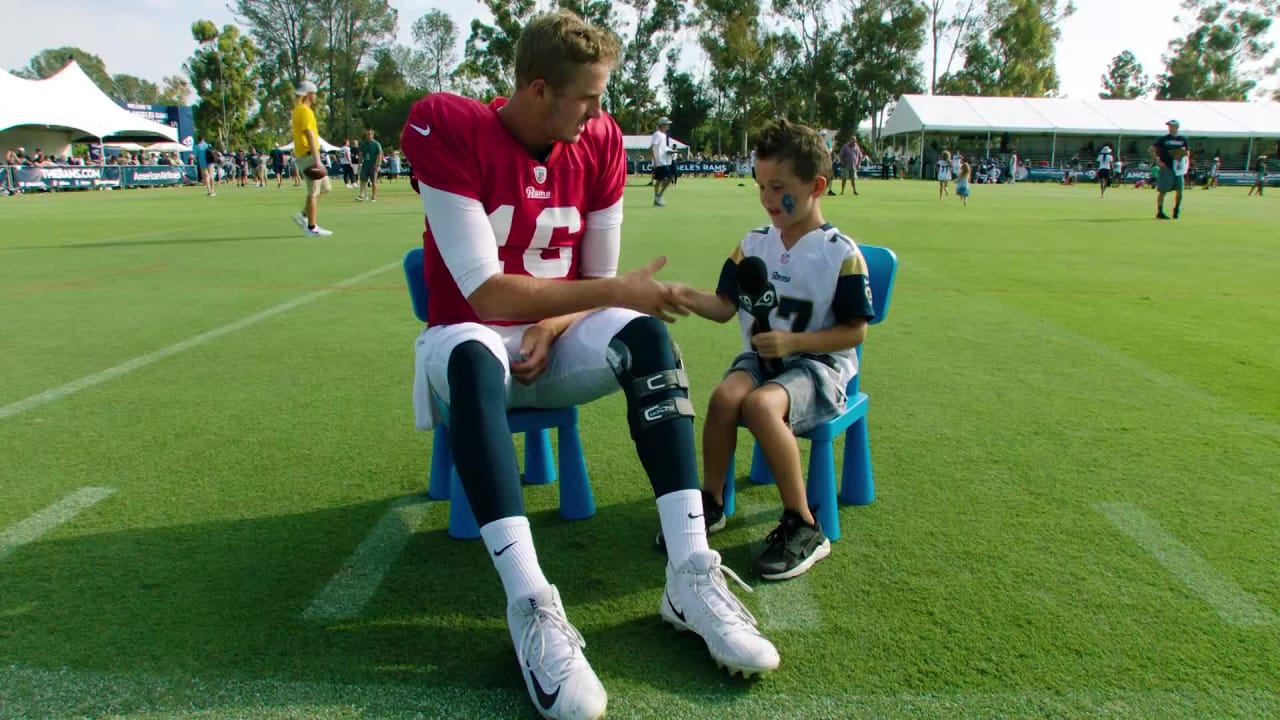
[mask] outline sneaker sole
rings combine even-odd
[[[820,545],[807,557],[794,567],[780,573],[761,573],[761,578],[772,581],[792,579],[808,571],[814,564],[830,555],[830,540],[824,538],[824,542]]]
[[[722,657],[716,653],[701,634],[670,612],[665,601],[660,609],[660,616],[678,632],[689,632],[701,638],[717,667],[725,670],[732,676],[740,674],[744,679],[754,676],[762,676],[776,668],[777,664],[766,666],[751,666]]]

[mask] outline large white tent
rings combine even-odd
[[[623,135],[624,149],[629,152],[644,151],[649,151],[651,147],[652,135]],[[683,151],[689,149],[688,145],[674,138],[668,138],[678,151]]]
[[[1061,135],[1148,136],[1163,134],[1166,120],[1177,119],[1184,134],[1212,138],[1259,138],[1280,136],[1280,102],[1250,103],[1227,102],[991,97],[903,95],[886,122],[882,136],[926,132],[965,134],[1015,132],[1057,133]]]
[[[989,147],[991,137],[1006,134],[1052,137],[1051,154],[1056,154],[1059,137],[1096,137],[1105,139],[1154,138],[1165,133],[1165,123],[1173,118],[1179,121],[1181,134],[1194,138],[1236,139],[1247,142],[1246,167],[1253,156],[1255,139],[1280,138],[1280,102],[1236,102],[1127,100],[904,95],[897,102],[885,125],[882,136],[920,136],[922,145],[927,134],[965,135],[987,135]]]
[[[330,143],[322,137],[319,137],[319,140],[321,151],[326,153],[339,150],[339,146],[334,145]],[[284,145],[278,146],[277,149],[287,152],[292,153],[294,148],[294,144],[292,141]]]
[[[28,80],[0,70],[0,146],[35,144],[23,138],[30,137],[45,141],[45,146],[54,154],[67,154],[70,143],[104,139],[145,142],[165,141],[177,142],[177,132],[175,128],[138,116],[119,106],[99,89],[74,60],[54,75],[42,80]]]

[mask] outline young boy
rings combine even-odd
[[[1266,165],[1267,155],[1260,155],[1256,161],[1256,172],[1255,181],[1248,194],[1251,197],[1256,191],[1259,197],[1262,197],[1266,181]]]
[[[937,178],[939,182],[939,200],[941,201],[943,197],[948,191],[948,184],[952,177],[951,153],[945,149],[936,164],[937,172]]]
[[[819,203],[827,188],[831,161],[820,135],[807,127],[779,119],[763,129],[756,146],[756,169],[760,200],[773,225],[750,231],[724,264],[715,293],[676,285],[677,297],[687,309],[721,324],[738,314],[745,346],[710,399],[703,437],[705,522],[710,531],[724,527],[724,481],[734,453],[739,419],[745,422],[758,442],[775,477],[784,508],[779,525],[767,536],[765,549],[755,562],[756,571],[767,580],[797,577],[830,553],[830,545],[807,505],[805,479],[796,437],[837,416],[844,409],[846,385],[857,370],[856,348],[864,339],[868,319],[874,316],[865,262],[854,242],[824,221]]]

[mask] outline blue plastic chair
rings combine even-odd
[[[834,542],[842,536],[839,523],[833,441],[843,433],[845,438],[839,500],[847,504],[864,505],[874,501],[874,486],[866,418],[869,404],[867,394],[859,391],[859,381],[862,376],[862,346],[858,346],[859,370],[846,387],[847,400],[845,413],[801,436],[812,442],[807,481],[807,499],[825,535]],[[896,255],[888,248],[866,245],[858,245],[868,266],[875,316],[870,322],[874,324],[882,322],[887,315],[898,264]],[[759,445],[755,443],[749,476],[756,484],[773,484],[774,478]],[[724,499],[726,516],[735,514],[735,467],[731,464],[727,472]]]
[[[512,433],[525,433],[525,465],[522,480],[525,484],[542,485],[555,482],[557,473],[553,460],[549,429],[556,428],[559,447],[560,514],[567,519],[578,520],[594,516],[596,508],[588,476],[578,428],[578,408],[574,407],[554,409],[511,409],[507,414]],[[428,496],[433,499],[450,501],[449,535],[457,539],[473,539],[481,536],[478,525],[462,487],[451,452],[447,409],[440,406],[441,420],[434,427]],[[420,321],[427,323],[428,294],[424,271],[423,249],[417,248],[406,254],[403,265],[414,313]]]

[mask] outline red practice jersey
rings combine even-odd
[[[481,203],[492,225],[503,273],[569,281],[581,277],[579,245],[584,235],[587,214],[608,208],[621,201],[626,175],[626,158],[619,127],[608,114],[587,122],[577,144],[555,143],[545,162],[534,159],[523,144],[501,123],[497,110],[507,102],[502,97],[487,104],[450,94],[438,93],[423,98],[413,106],[402,134],[402,149],[419,184]],[[429,290],[428,315],[431,326],[480,321],[444,262],[439,245],[458,238],[436,238],[428,220],[423,236],[426,283]],[[507,326],[528,321],[488,322]]]

